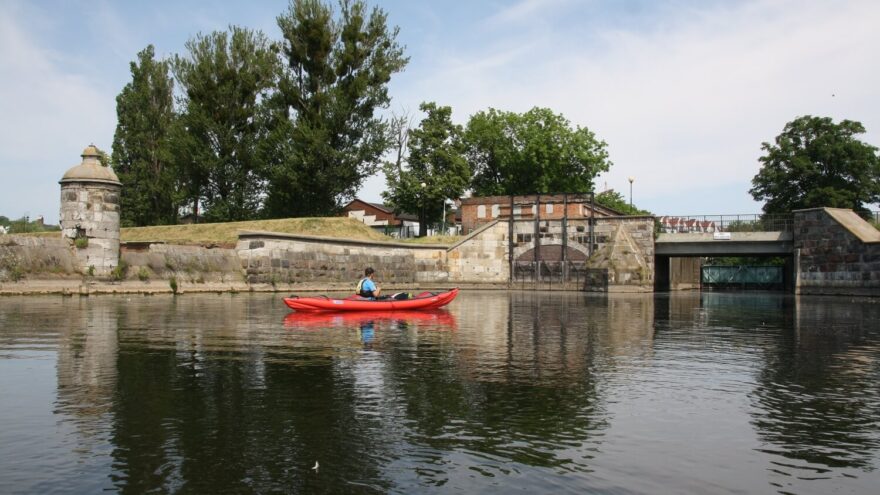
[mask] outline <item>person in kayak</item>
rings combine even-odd
[[[374,299],[380,299],[381,288],[378,287],[373,280],[374,273],[375,273],[372,267],[367,267],[364,273],[364,277],[359,281],[355,292],[362,297]]]

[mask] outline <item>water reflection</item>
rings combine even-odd
[[[794,319],[795,325],[783,329],[774,340],[773,345],[764,347],[766,364],[758,375],[756,388],[752,396],[756,402],[754,423],[764,444],[761,450],[779,457],[770,468],[801,479],[834,478],[842,474],[853,476],[859,469],[874,469],[877,460],[880,395],[878,391],[880,344],[876,324],[880,319],[880,305],[866,300],[856,304],[840,299],[831,299],[819,304],[804,297],[788,314]]]
[[[6,398],[0,407],[0,478],[11,492],[49,492],[62,480],[76,492],[305,492],[309,493],[462,491],[597,492],[651,493],[660,485],[670,491],[728,491],[822,493],[843,488],[857,493],[877,484],[880,335],[880,304],[762,294],[602,295],[488,291],[465,293],[447,309],[415,313],[290,314],[278,298],[266,295],[106,298],[10,298],[0,301],[0,390]]]

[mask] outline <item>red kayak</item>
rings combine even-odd
[[[458,288],[443,292],[423,292],[411,298],[402,300],[388,299],[373,300],[355,295],[344,298],[330,298],[326,296],[303,297],[295,296],[284,298],[285,305],[297,311],[387,311],[432,309],[444,306],[451,302],[458,295]]]

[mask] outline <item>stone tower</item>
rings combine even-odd
[[[82,153],[82,163],[68,170],[60,181],[61,189],[60,224],[62,231],[62,237],[69,240],[74,250],[82,272],[102,276],[109,275],[119,262],[120,234],[120,201],[121,183],[111,168],[100,163],[98,149],[93,145],[89,145]]]

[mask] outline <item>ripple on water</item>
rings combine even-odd
[[[655,493],[659,490],[681,493],[845,492],[872,493],[878,479],[880,376],[880,305],[834,299],[741,294],[607,295],[485,291],[463,293],[447,310],[413,317],[383,314],[370,317],[293,317],[273,295],[219,295],[137,298],[7,298],[0,307],[0,423],[0,477],[11,492],[50,492],[61,487],[77,492],[130,491],[365,493],[477,492],[500,493]]]

